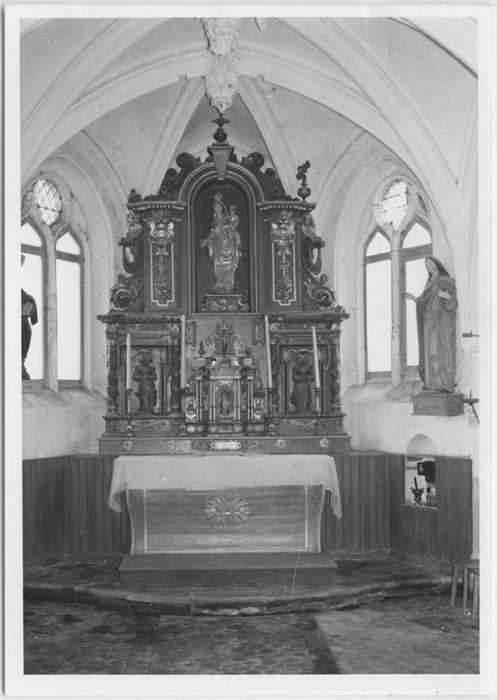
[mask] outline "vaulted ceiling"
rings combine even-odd
[[[237,46],[240,90],[226,114],[228,136],[240,157],[256,150],[265,156],[267,166],[276,168],[288,193],[295,194],[298,184],[294,177],[298,165],[308,158],[313,164],[308,178],[316,200],[335,169],[354,153],[376,151],[379,158],[393,158],[404,162],[424,184],[428,192],[444,181],[449,199],[458,195],[450,187],[461,178],[465,164],[468,134],[476,118],[476,22],[470,19],[425,19],[414,22],[403,18],[268,18],[264,25],[247,17],[242,19]],[[48,157],[72,146],[98,155],[124,194],[132,187],[145,194],[156,192],[165,171],[182,150],[203,156],[215,128],[211,122],[216,114],[205,95],[204,79],[209,52],[202,22],[194,18],[69,18],[23,21],[21,39],[21,105],[23,178],[28,180]]]

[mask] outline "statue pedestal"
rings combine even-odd
[[[250,309],[247,304],[243,302],[241,294],[223,294],[209,294],[205,295],[200,308],[201,312],[213,313],[224,312],[246,312]]]
[[[428,415],[451,416],[461,415],[464,413],[463,398],[463,394],[432,393],[426,392],[412,396],[413,406],[413,415]]]

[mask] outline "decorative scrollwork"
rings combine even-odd
[[[309,277],[303,280],[303,287],[304,295],[303,304],[304,310],[317,309],[324,311],[333,308],[335,303],[335,294],[327,285],[328,279],[328,275],[322,274],[319,278]]]
[[[143,288],[142,281],[133,276],[127,277],[122,274],[118,274],[117,281],[110,290],[110,302],[113,309],[119,310],[132,309],[138,311],[143,310],[143,301],[142,296]]]
[[[281,181],[273,168],[268,168],[264,171],[261,170],[265,162],[264,156],[256,151],[241,159],[241,165],[253,174],[261,186],[267,200],[292,200],[290,196],[286,195]]]
[[[176,163],[179,167],[179,171],[173,168],[169,168],[166,172],[159,189],[159,197],[166,199],[176,199],[179,193],[180,188],[188,175],[201,165],[200,159],[187,152],[183,152],[178,155],[176,159]]]

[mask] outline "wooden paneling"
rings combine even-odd
[[[445,561],[464,561],[470,558],[472,553],[472,475],[471,460],[467,459],[437,456],[436,461],[437,495],[437,505],[440,515],[439,526],[441,558]]]
[[[26,562],[48,556],[75,553],[105,553],[129,551],[130,536],[128,517],[125,509],[120,515],[108,508],[107,501],[111,479],[113,456],[81,455],[25,461],[23,465],[23,501],[24,557]]]
[[[471,460],[437,456],[437,509],[404,506],[404,456],[379,453],[349,453],[335,456],[342,501],[343,518],[338,520],[325,508],[322,537],[323,547],[329,551],[349,549],[376,549],[389,548],[409,554],[439,559],[443,561],[462,560],[471,557],[472,539]],[[131,542],[129,522],[126,507],[120,515],[110,509],[107,503],[114,457],[110,455],[82,455],[26,461],[23,466],[23,515],[25,560],[29,561],[53,555],[94,553],[129,552]]]
[[[434,508],[423,506],[417,506],[409,504],[403,504],[401,507],[401,513],[402,523],[401,530],[402,544],[401,549],[404,553],[439,560],[441,555],[439,536],[439,512]]]
[[[471,460],[467,459],[436,456],[437,504],[436,508],[403,504],[397,511],[400,517],[398,523],[392,517],[392,548],[407,554],[439,560],[446,562],[468,560],[472,555],[472,473]],[[403,484],[397,496],[404,500]],[[400,533],[400,538],[394,533]]]
[[[328,516],[324,533],[323,543],[328,551],[347,549],[378,549],[391,547],[391,518],[392,504],[391,491],[393,482],[396,494],[399,490],[397,486],[401,473],[403,478],[403,457],[384,453],[351,453],[335,457],[342,502],[343,517],[339,520],[332,516]]]

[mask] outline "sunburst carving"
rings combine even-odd
[[[206,502],[204,510],[207,518],[212,524],[226,526],[239,525],[247,521],[251,513],[249,504],[240,494],[232,492],[223,492]]]

